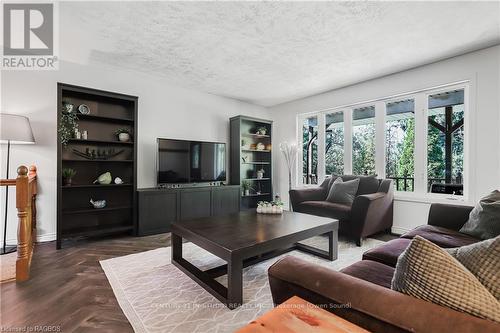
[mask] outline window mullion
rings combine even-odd
[[[375,145],[375,169],[377,174],[379,178],[385,178],[385,111],[385,102],[380,101],[375,104],[375,134],[376,138]]]
[[[325,114],[318,114],[318,143],[318,171],[317,169],[318,184],[322,183],[325,177],[325,141],[326,137],[325,128]]]
[[[422,93],[415,96],[415,146],[414,153],[415,193],[423,194],[427,193],[427,174],[426,170],[427,160],[427,111],[426,94]]]
[[[344,174],[352,174],[352,150],[353,146],[352,143],[353,138],[352,135],[352,109],[346,109],[344,112]]]

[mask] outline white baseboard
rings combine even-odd
[[[48,234],[37,235],[36,240],[38,242],[47,242],[56,240],[56,233],[46,233]],[[7,239],[6,242],[9,245],[13,245],[17,244],[17,238],[13,238],[11,239]],[[3,240],[0,240],[0,247],[3,247]]]
[[[411,230],[409,229],[400,227],[396,227],[394,225],[391,229],[391,231],[392,233],[397,235],[401,235]]]

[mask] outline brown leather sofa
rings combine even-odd
[[[394,190],[392,180],[388,179],[381,180],[371,176],[359,176],[345,175],[340,177],[345,181],[352,180],[358,178],[360,179],[358,190],[352,206],[345,205],[326,201],[329,191],[330,178],[326,179],[320,186],[310,188],[294,189],[289,192],[293,210],[297,212],[326,217],[334,218],[339,220],[339,233],[354,239],[359,247],[361,245],[362,239],[379,232],[386,230],[389,232],[393,222],[393,204]]]
[[[292,296],[296,295],[310,302],[318,305],[356,324],[373,332],[420,332],[433,333],[452,332],[456,333],[489,332],[500,332],[500,324],[441,306],[394,291],[390,289],[391,282],[397,257],[402,253],[413,237],[419,235],[443,247],[454,247],[473,243],[480,240],[457,232],[467,220],[472,207],[432,204],[427,225],[419,227],[394,240],[365,253],[362,260],[337,272],[288,255],[269,268],[269,278],[274,304],[280,304]]]

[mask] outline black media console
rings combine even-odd
[[[172,222],[204,217],[217,216],[238,212],[240,209],[240,199],[241,191],[239,185],[229,185],[225,186],[215,186],[172,188],[146,188],[138,190],[138,235],[141,236],[161,233],[170,232],[170,226]]]

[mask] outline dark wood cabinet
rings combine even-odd
[[[177,208],[178,204],[177,193],[169,191],[140,191],[138,196],[139,214],[138,232],[140,236],[169,232],[170,230],[170,223],[178,219]]]
[[[179,190],[180,202],[180,220],[186,220],[203,217],[210,216],[211,214],[211,198],[212,192],[211,188],[197,188],[193,189],[185,189]]]
[[[136,199],[137,113],[138,97],[65,84],[58,82],[58,113],[57,200],[57,248],[61,248],[62,240],[68,238],[98,236],[117,233],[136,233]],[[99,184],[94,181],[102,174],[110,171],[112,179],[111,184]],[[65,119],[76,116],[77,129],[83,136],[77,136],[72,127],[68,126]],[[63,184],[63,172],[72,169],[75,173],[70,184]],[[127,141],[120,141],[117,134],[118,130],[128,131],[131,135]],[[90,200],[106,200],[106,206],[102,208],[95,208],[90,204]],[[73,135],[65,142],[61,141],[63,132]],[[123,181],[118,184],[114,183],[117,176]]]
[[[239,186],[229,186],[220,188],[216,191],[212,191],[212,214],[215,216],[225,215],[237,212],[240,210],[240,203],[239,199],[240,193]]]
[[[150,188],[138,189],[138,234],[141,236],[167,232],[170,232],[170,226],[172,222],[212,216],[220,216],[232,213],[238,212],[240,208],[240,186],[219,186],[214,187],[176,188],[172,189]]]

